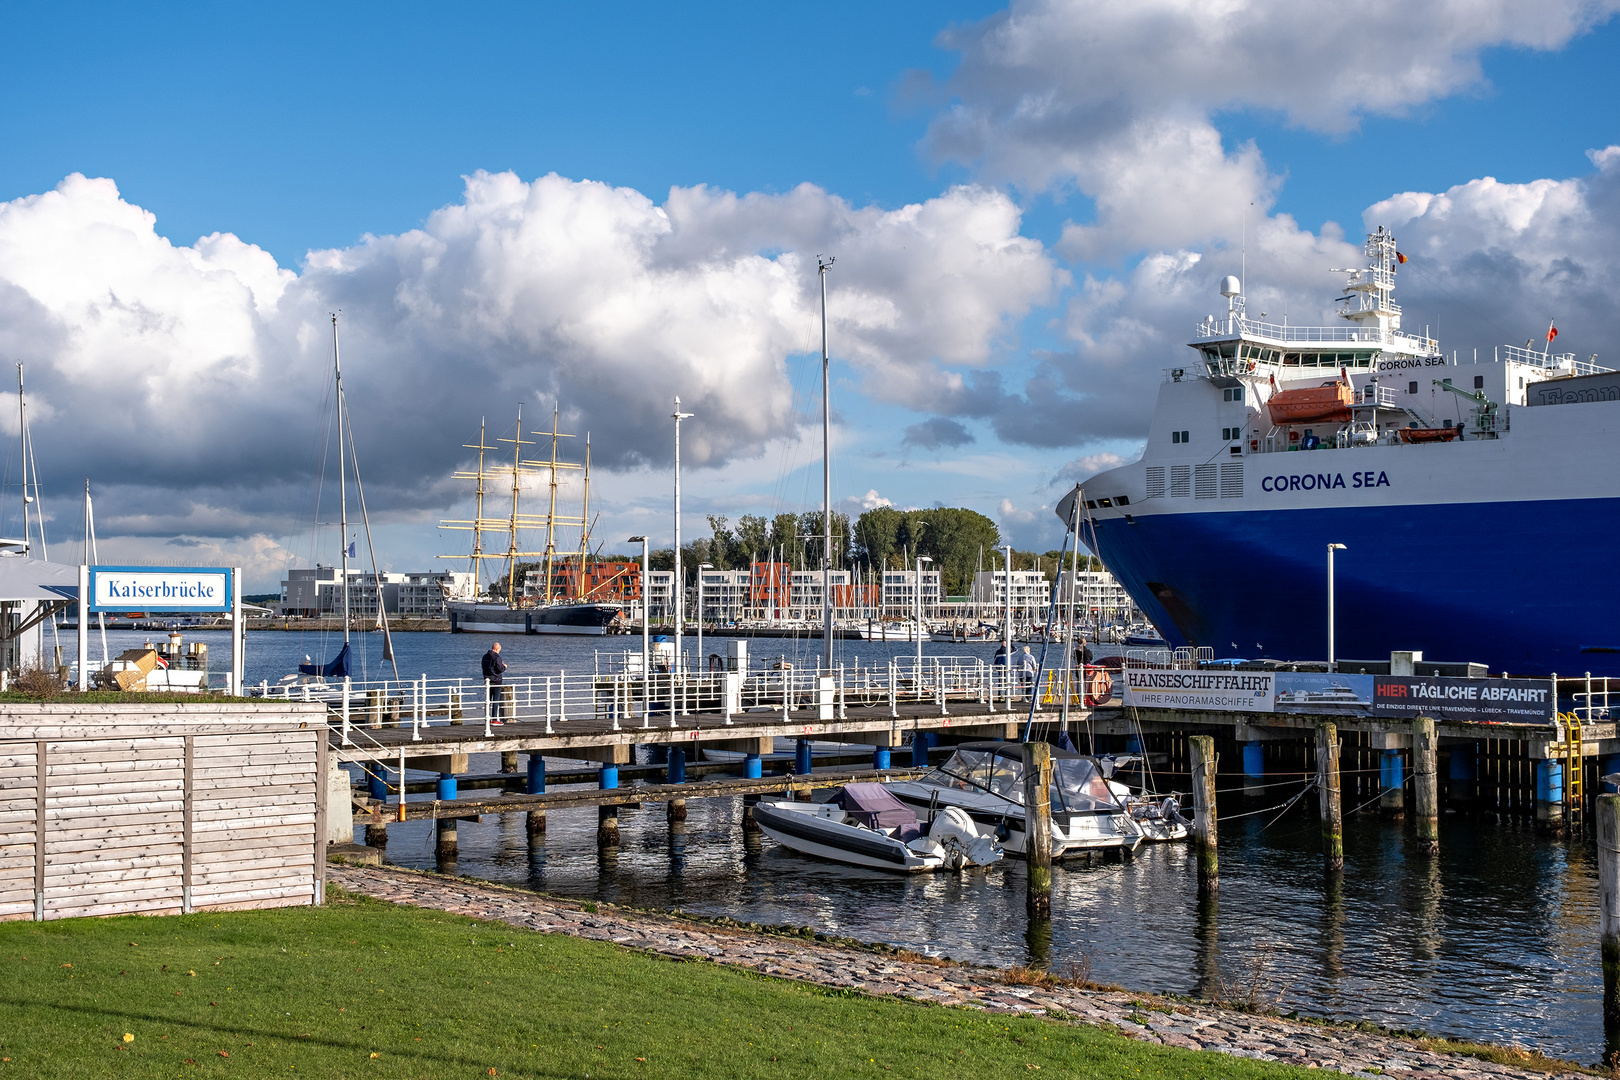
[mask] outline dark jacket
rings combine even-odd
[[[482,656],[482,676],[492,684],[502,684],[502,675],[508,666],[492,648]]]

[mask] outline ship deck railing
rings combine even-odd
[[[1498,359],[1551,370],[1569,368],[1574,375],[1585,375],[1603,373],[1615,370],[1595,363],[1595,355],[1588,361],[1578,361],[1573,353],[1551,354],[1550,350],[1538,350],[1515,346],[1501,346],[1495,351]]]
[[[1197,324],[1195,341],[1241,337],[1256,339],[1278,344],[1321,343],[1343,343],[1375,345],[1416,355],[1435,355],[1438,351],[1438,340],[1365,326],[1299,326],[1271,323],[1232,315],[1226,317],[1205,319]]]

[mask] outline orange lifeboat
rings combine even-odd
[[[1461,428],[1405,428],[1398,430],[1402,442],[1410,444],[1414,443],[1441,442],[1451,441],[1461,434]]]
[[[1347,382],[1336,381],[1313,387],[1287,390],[1274,393],[1266,404],[1273,426],[1314,422],[1348,422],[1351,418],[1351,408],[1354,403],[1354,391]]]

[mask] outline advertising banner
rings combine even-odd
[[[91,602],[87,610],[94,612],[228,612],[232,609],[231,570],[227,568],[169,567],[120,567],[94,566],[89,568]]]
[[[1277,672],[1275,678],[1275,711],[1279,712],[1366,716],[1371,714],[1374,691],[1374,676],[1317,673]]]
[[[1122,672],[1125,704],[1148,708],[1204,709],[1264,713],[1273,712],[1274,674],[1270,672],[1173,670],[1125,667]]]
[[[1413,676],[1374,676],[1374,716],[1409,719],[1422,715],[1441,721],[1461,721],[1527,724],[1552,724],[1554,706],[1550,681],[1494,678],[1477,679]]]

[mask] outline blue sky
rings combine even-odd
[[[596,489],[607,532],[669,534],[661,409],[671,389],[696,402],[685,531],[701,532],[703,514],[798,510],[818,498],[818,432],[795,429],[815,409],[813,254],[832,251],[838,501],[971,505],[997,518],[1020,545],[1057,546],[1049,506],[1071,481],[1136,451],[1156,381],[1235,256],[1238,219],[1249,216],[1251,290],[1259,303],[1319,311],[1346,240],[1375,205],[1426,252],[1402,296],[1414,318],[1441,326],[1449,348],[1485,347],[1553,309],[1576,348],[1597,351],[1616,327],[1596,288],[1557,291],[1545,268],[1569,264],[1602,281],[1614,218],[1603,149],[1619,141],[1620,34],[1606,4],[1498,0],[1429,11],[1374,4],[1357,12],[1255,0],[1232,8],[1245,27],[1203,72],[1197,46],[1223,30],[1198,6],[1166,0],[1124,9],[1081,0],[1022,3],[835,4],[790,11],[756,5],[481,5],[469,12],[412,4],[136,9],[105,4],[14,8],[0,51],[0,278],[0,339],[40,374],[36,430],[48,489],[73,491],[87,472],[102,489],[103,537],[131,558],[164,558],[175,542],[252,566],[257,586],[311,553],[312,433],[320,420],[321,310],[340,305],[354,322],[352,392],[376,405],[358,424],[372,461],[382,530],[396,568],[425,564],[445,544],[432,524],[456,505],[454,450],[478,415],[559,396],[604,455]],[[460,312],[525,276],[513,215],[546,239],[589,221],[570,257],[600,272],[581,300],[528,316],[558,289],[523,279],[514,302],[471,321]],[[1524,279],[1516,310],[1458,287],[1451,270],[1507,254]],[[128,453],[172,424],[188,425],[170,467]],[[106,387],[139,382],[140,409],[99,422]],[[646,277],[587,317],[579,313],[619,275]],[[161,389],[210,394],[202,414],[165,407]],[[603,323],[630,309],[639,320],[635,336]],[[73,173],[117,187],[70,186],[41,202]],[[642,199],[609,197],[583,180],[629,190]],[[251,248],[197,239],[227,233]],[[1267,79],[1226,78],[1265,65]],[[563,186],[526,186],[554,172]]]

